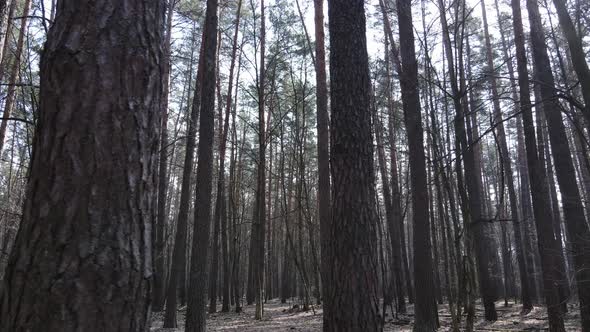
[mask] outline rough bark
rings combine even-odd
[[[330,54],[331,100],[332,113],[331,122],[331,158],[330,163],[333,182],[332,199],[332,220],[327,238],[330,242],[328,279],[324,285],[329,284],[330,288],[324,288],[324,331],[381,331],[383,327],[379,311],[377,236],[377,225],[378,219],[376,214],[373,157],[373,140],[371,132],[370,84],[366,36],[364,0],[329,0],[329,30],[331,50]]]
[[[59,14],[48,35],[41,63],[40,112],[33,145],[33,154],[22,222],[3,282],[0,298],[0,331],[146,331],[148,322],[152,271],[152,224],[155,217],[156,174],[160,116],[163,7],[160,2],[132,1],[102,1],[100,7],[93,1],[60,1]],[[103,20],[118,23],[105,25]]]

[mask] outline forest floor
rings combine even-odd
[[[241,332],[268,331],[322,331],[322,311],[321,306],[308,311],[302,311],[296,308],[296,303],[281,304],[278,300],[271,300],[265,306],[265,315],[263,320],[254,320],[254,306],[244,306],[244,310],[241,314],[236,312],[208,314],[207,331],[237,331]],[[520,315],[521,308],[519,304],[510,303],[506,308],[502,300],[497,303],[498,321],[491,323],[483,320],[483,309],[478,302],[477,306],[475,331],[548,331],[548,322],[545,307],[536,307],[526,315]],[[412,331],[413,305],[408,305],[408,315],[402,315],[392,319],[390,309],[386,316],[385,331]],[[151,332],[177,332],[184,331],[185,307],[179,309],[178,317],[179,329],[162,329],[163,313],[153,313]],[[565,319],[566,325],[566,331],[581,331],[579,312],[574,305],[570,305],[568,314]],[[440,331],[450,331],[450,317],[447,305],[438,305],[441,325]]]

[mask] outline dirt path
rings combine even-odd
[[[260,321],[254,320],[254,306],[244,306],[244,312],[237,314],[233,312],[209,314],[208,319],[208,331],[238,331],[242,332],[265,331],[304,331],[317,332],[321,331],[322,321],[322,312],[321,307],[315,309],[315,313],[311,310],[304,312],[293,308],[293,303],[282,304],[275,299],[265,305],[265,318]],[[515,305],[504,307],[500,301],[497,305],[499,320],[492,323],[484,322],[482,308],[478,307],[475,331],[502,331],[506,332],[523,331],[548,331],[546,313],[545,308],[537,307],[530,313],[524,316],[520,315],[521,306]],[[413,306],[409,305],[407,315],[392,318],[389,310],[386,318],[385,331],[411,332],[411,325]],[[177,332],[184,331],[184,317],[186,308],[180,308],[178,317],[179,329],[162,329],[162,313],[153,314],[151,331],[158,332]],[[566,331],[570,332],[581,331],[578,310],[572,304],[566,317]],[[446,305],[440,305],[439,310],[439,316],[441,323],[440,331],[449,331],[450,319]]]

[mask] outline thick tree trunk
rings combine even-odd
[[[329,242],[328,277],[324,285],[331,285],[324,289],[324,331],[381,331],[383,327],[379,311],[377,233],[377,225],[378,219],[376,214],[373,157],[373,140],[371,132],[370,83],[366,37],[364,0],[329,0],[329,12],[331,99],[332,114],[331,123],[331,158],[330,163],[333,182],[332,199],[332,218],[329,232],[326,238]]]
[[[194,233],[192,247],[188,308],[186,318],[186,332],[206,332],[206,321],[205,304],[208,285],[208,256],[210,237],[211,197],[213,169],[213,147],[215,106],[217,34],[218,22],[217,12],[218,0],[207,0],[207,5],[203,41],[203,83],[201,92],[199,137],[198,152],[198,163],[196,177],[197,183],[194,222]]]
[[[148,327],[148,319],[152,270],[152,225],[155,215],[157,153],[160,124],[162,33],[164,8],[161,2],[130,1],[107,1],[99,8],[91,1],[62,1],[44,49],[41,64],[40,110],[23,218],[0,293],[0,331],[145,331]],[[119,23],[103,26],[102,20],[108,18]]]
[[[413,220],[414,274],[414,284],[421,286],[416,288],[415,299],[415,322],[413,331],[418,332],[435,331],[438,326],[438,320],[434,284],[432,277],[433,264],[431,253],[431,246],[429,226],[429,200],[426,179],[426,166],[423,137],[422,120],[418,86],[418,65],[415,52],[411,7],[411,0],[397,0],[399,33],[400,37],[401,67],[400,81],[405,124],[407,132],[409,148],[409,166],[411,173],[411,184]]]

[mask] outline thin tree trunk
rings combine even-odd
[[[31,0],[25,0],[19,33],[16,49],[9,78],[9,84],[6,96],[6,101],[0,126],[0,154],[1,154],[4,146],[4,142],[9,119],[13,109],[16,97],[17,80],[19,76],[21,64],[21,60],[23,51],[24,39],[27,33],[27,27],[28,17],[31,5]]]
[[[565,0],[552,0],[558,16],[559,22],[568,43],[573,68],[576,73],[580,84],[585,105],[583,113],[589,125],[590,123],[590,70],[588,66],[587,58],[582,43],[582,36],[579,36],[569,15]],[[589,320],[585,320],[583,327],[590,330],[590,317]],[[590,307],[590,303],[586,306]]]
[[[16,9],[18,2],[17,0],[11,0],[10,6],[8,12],[6,16],[6,27],[3,35],[1,39],[2,42],[0,52],[1,58],[0,69],[0,82],[4,81],[4,76],[7,70],[9,59],[8,52],[10,45],[9,36],[12,34],[14,17]]]
[[[377,113],[376,104],[373,107],[373,122],[377,145],[378,164],[380,172],[382,183],[383,198],[385,207],[386,217],[386,223],[388,228],[391,248],[393,253],[392,258],[393,280],[395,284],[397,299],[397,304],[396,311],[399,313],[405,313],[406,310],[402,279],[402,274],[401,253],[399,241],[399,230],[397,226],[399,225],[399,220],[395,220],[396,216],[393,205],[385,153],[383,139],[383,133],[384,129],[381,121]],[[386,41],[386,52],[389,52]],[[388,109],[389,113],[392,111]]]
[[[418,65],[415,53],[414,38],[412,22],[411,1],[407,0],[397,0],[399,33],[400,37],[401,65],[400,81],[405,124],[407,132],[409,148],[409,166],[411,173],[411,185],[413,225],[414,271],[414,284],[421,286],[416,288],[414,313],[415,317],[414,332],[429,332],[438,329],[438,320],[434,284],[432,279],[433,261],[432,263],[429,223],[429,200],[426,179],[426,166],[423,137],[422,120],[418,86]]]
[[[10,0],[0,0],[0,60],[3,59],[4,51],[5,47],[4,46],[6,42],[8,35],[10,32],[10,28],[12,25],[12,17],[15,7],[16,1]],[[4,71],[4,66],[0,67],[0,72]]]
[[[561,115],[561,106],[556,97],[556,91],[550,62],[547,53],[547,49],[543,27],[538,7],[537,0],[527,0],[527,6],[531,30],[532,51],[535,68],[535,77],[540,83],[540,92],[542,100],[542,108],[547,120],[549,136],[557,178],[562,198],[563,209],[566,223],[572,244],[576,272],[576,277],[582,324],[584,330],[590,331],[590,256],[587,251],[590,243],[590,230],[586,221],[580,195],[575,176],[575,171],[563,121]]]
[[[170,90],[169,82],[170,78],[171,60],[171,34],[173,13],[176,0],[168,0],[167,8],[166,31],[165,30],[163,61],[162,84],[163,93],[161,106],[162,118],[159,161],[159,173],[157,215],[155,234],[154,262],[155,268],[152,310],[156,312],[162,311],[164,306],[166,280],[165,257],[165,244],[166,226],[168,219],[168,215],[166,209],[168,182],[168,125],[168,97]]]
[[[518,73],[518,81],[520,88],[520,107],[522,114],[528,167],[532,198],[533,208],[539,241],[538,245],[542,264],[545,298],[549,319],[550,331],[564,331],[563,318],[560,308],[558,290],[553,281],[557,278],[554,268],[557,264],[556,249],[557,245],[552,226],[550,210],[550,205],[545,172],[541,166],[537,149],[530,99],[530,89],[528,79],[527,63],[520,5],[519,0],[512,0],[513,23]]]
[[[520,276],[521,295],[522,309],[523,313],[528,313],[532,308],[532,303],[530,295],[530,290],[529,277],[527,272],[519,220],[518,215],[518,207],[515,186],[515,180],[513,175],[511,158],[509,153],[504,125],[504,121],[502,117],[500,102],[494,70],[494,65],[491,42],[488,27],[485,0],[481,1],[486,51],[486,57],[492,96],[494,123],[497,124],[496,129],[500,153],[500,161],[503,167],[505,179],[508,191],[508,195],[511,217],[515,240],[515,247]]]
[[[213,162],[213,149],[215,106],[217,34],[218,22],[217,12],[218,0],[207,0],[207,5],[203,41],[203,83],[201,92],[198,155],[198,163],[196,177],[197,183],[194,222],[194,229],[195,233],[193,237],[190,274],[190,281],[186,327],[186,332],[204,332],[206,328],[205,304],[208,285],[208,256],[210,237],[211,194],[212,188]]]
[[[252,226],[250,250],[250,257],[252,268],[249,277],[249,283],[252,282],[253,298],[256,304],[255,315],[256,320],[262,319],[264,309],[263,307],[265,251],[266,201],[265,202],[266,182],[266,143],[265,106],[265,81],[266,76],[265,65],[265,9],[264,0],[261,0],[260,55],[260,60],[259,73],[257,78],[258,100],[258,152],[257,175],[255,198],[255,202]]]
[[[327,281],[328,265],[324,262],[328,262],[331,255],[328,253],[330,240],[327,236],[330,229],[331,215],[331,211],[330,192],[331,188],[330,182],[329,137],[328,92],[327,88],[325,44],[323,4],[323,0],[314,0],[315,45],[316,71],[316,112],[318,167],[318,202],[321,245],[321,261],[325,263],[321,265],[322,286],[325,290],[330,286]]]
[[[220,184],[218,176],[217,183],[216,201],[214,209],[213,225],[211,261],[209,275],[209,285],[208,289],[209,303],[209,313],[215,313],[217,309],[218,287],[219,265],[219,256],[222,215],[223,211],[223,189],[219,187]],[[218,150],[219,162],[218,174],[224,173],[221,167],[222,156],[221,151],[221,146],[224,133],[223,106],[221,102],[222,98],[221,93],[221,82],[219,70],[220,66],[220,61],[219,54],[221,46],[221,31],[218,31],[217,38],[218,45],[217,52],[216,90],[217,100],[220,100],[217,104],[217,112],[218,138],[219,146]]]
[[[186,269],[187,236],[188,232],[187,228],[190,205],[192,174],[194,167],[194,154],[196,142],[197,123],[199,116],[201,89],[201,79],[203,74],[204,52],[204,44],[201,44],[194,94],[189,118],[182,178],[180,199],[175,238],[172,256],[170,274],[167,291],[166,308],[164,318],[164,328],[175,328],[177,325],[176,313],[177,309],[177,298],[180,297],[180,302],[183,303],[184,294]],[[191,63],[188,69],[192,71],[193,58],[191,53]]]
[[[221,217],[225,204],[225,157],[228,135],[230,119],[230,111],[232,108],[233,99],[232,101],[233,81],[238,49],[238,33],[240,24],[242,0],[239,0],[236,11],[236,15],[231,57],[227,95],[225,105],[225,121],[219,149],[220,157],[219,171],[217,193],[218,191],[215,210],[214,220],[221,218],[222,238],[223,276],[223,292],[222,312],[229,312],[229,303],[230,297],[229,293],[230,267],[229,261],[227,231],[228,221],[225,212]]]

